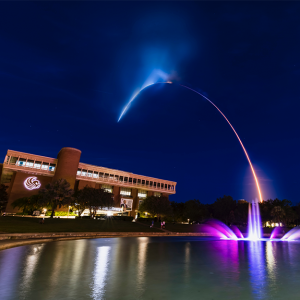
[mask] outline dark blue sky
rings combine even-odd
[[[82,150],[81,162],[123,170],[178,182],[176,195],[170,200],[183,201],[196,198],[205,203],[211,203],[224,194],[231,195],[236,199],[252,200],[257,193],[248,163],[235,136],[226,122],[213,106],[199,96],[177,85],[156,85],[148,88],[139,95],[121,121],[116,123],[120,113],[133,94],[157,70],[173,75],[179,83],[183,82],[200,89],[223,111],[238,132],[248,151],[258,175],[264,199],[273,198],[288,199],[295,203],[299,202],[299,164],[300,52],[300,3],[291,2],[56,2],[0,2],[0,80],[1,118],[0,155],[3,160],[8,149],[55,157],[62,147],[74,147]]]

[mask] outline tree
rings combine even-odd
[[[1,184],[0,187],[0,214],[3,211],[5,211],[8,201],[8,194],[6,190],[7,190],[8,186],[7,186],[3,184]]]
[[[172,201],[171,204],[171,208],[173,219],[173,220],[178,222],[182,222],[186,220],[184,214],[184,207],[185,203],[180,203]]]
[[[32,214],[34,210],[41,210],[42,206],[41,201],[41,197],[38,193],[37,195],[33,195],[29,197],[24,197],[17,199],[14,201],[11,204],[13,208],[23,209],[23,214],[28,213],[28,214]]]
[[[272,209],[271,214],[272,218],[273,217],[274,222],[279,223],[283,222],[284,216],[285,218],[285,213],[284,209],[280,206],[276,206]]]
[[[46,187],[39,192],[39,193],[41,197],[41,204],[47,206],[51,208],[52,212],[50,217],[53,218],[55,210],[58,206],[59,208],[63,205],[69,205],[71,202],[71,196],[73,195],[74,191],[70,188],[70,184],[64,179],[59,179],[57,180],[52,182],[46,185]]]
[[[163,197],[150,196],[143,200],[139,207],[139,211],[142,212],[147,212],[154,217],[155,216],[159,217],[168,215],[171,211],[171,207],[169,199],[166,197],[161,196]]]
[[[103,189],[97,189],[89,187],[85,187],[81,190],[77,191],[74,195],[72,202],[72,204],[78,212],[79,217],[81,215],[85,208],[89,208],[91,218],[93,218],[95,214],[98,209],[108,209],[112,207],[113,205],[113,194],[107,192]]]
[[[185,220],[189,219],[191,221],[202,221],[205,216],[205,211],[204,207],[199,200],[190,200],[184,203],[184,214]]]
[[[231,212],[234,212],[236,207],[236,201],[230,196],[228,196],[224,195],[223,198],[219,198],[214,202],[213,207],[214,217],[222,221],[227,224],[232,223],[233,223],[234,219],[234,214]]]

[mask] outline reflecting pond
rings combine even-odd
[[[19,247],[0,251],[0,299],[3,299],[147,299],[299,299],[300,269],[300,242],[276,242],[272,241],[258,242],[223,240],[193,237],[161,237],[153,238],[141,237],[139,238],[120,238],[88,239],[53,242]]]

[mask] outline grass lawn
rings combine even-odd
[[[0,232],[4,233],[23,233],[56,232],[161,232],[160,230],[132,222],[116,220],[101,220],[79,219],[52,219],[46,218],[44,224],[39,224],[40,219],[36,218],[20,217],[0,217]]]

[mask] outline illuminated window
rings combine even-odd
[[[26,165],[26,167],[31,167],[32,169],[34,162],[34,160],[27,160]]]
[[[93,177],[94,178],[98,178],[98,172],[94,172]]]
[[[109,179],[113,180],[114,179],[114,175],[112,174],[110,174]]]
[[[141,198],[146,198],[147,196],[147,191],[143,190],[140,190],[139,188],[138,193],[138,197]]]
[[[55,164],[50,164],[49,171],[54,171],[56,166]]]
[[[78,169],[77,174],[78,175],[80,176],[81,174],[81,169]]]
[[[121,188],[120,191],[120,195],[131,196],[131,189],[129,188]]]
[[[25,166],[26,162],[26,159],[22,158],[20,158],[18,162],[18,165],[21,166]],[[12,158],[13,160],[13,157]],[[12,161],[11,162],[12,164]]]
[[[35,161],[34,166],[34,168],[39,169],[41,168],[41,161]]]
[[[93,175],[93,171],[88,171],[88,172],[87,176],[90,177],[94,176]]]
[[[83,169],[81,173],[81,176],[87,176],[87,170],[85,170]]]
[[[49,163],[43,163],[42,166],[42,168],[40,169],[44,170],[48,170],[49,166]]]
[[[161,193],[159,192],[154,192],[154,196],[157,197],[161,197]]]
[[[101,187],[101,189],[103,189],[107,192],[112,193],[112,186],[110,185],[102,184]]]

